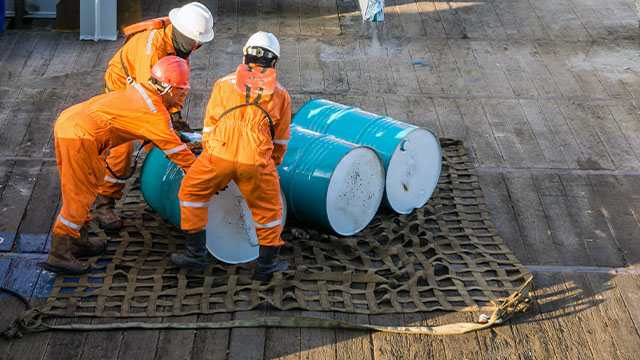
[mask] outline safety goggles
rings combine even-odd
[[[244,55],[252,55],[258,57],[269,59],[276,59],[277,55],[274,53],[266,49],[264,49],[260,47],[250,47],[246,49],[246,54]]]

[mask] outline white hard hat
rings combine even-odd
[[[247,55],[247,49],[250,47],[260,47],[268,50],[272,52],[279,58],[280,56],[280,45],[278,39],[271,33],[260,31],[253,34],[248,40],[246,44],[243,49],[243,55]]]
[[[170,21],[176,29],[186,36],[202,43],[212,40],[214,36],[213,25],[213,16],[206,6],[198,2],[193,2],[178,8],[172,9],[169,14]]]

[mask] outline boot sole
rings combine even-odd
[[[68,269],[63,267],[52,265],[46,262],[43,263],[43,268],[48,271],[53,273],[65,275],[82,275],[88,273],[92,270],[90,265],[85,269],[84,270],[76,271]]]

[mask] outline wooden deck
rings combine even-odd
[[[635,0],[511,0],[443,1],[386,0],[385,22],[363,25],[355,0],[202,0],[216,15],[216,38],[193,55],[192,87],[184,112],[192,126],[200,127],[213,81],[236,68],[244,41],[257,29],[276,33],[283,47],[278,77],[292,95],[294,111],[311,98],[324,97],[432,129],[439,136],[462,139],[480,174],[482,188],[495,225],[516,256],[535,273],[535,311],[517,317],[504,326],[462,336],[438,337],[395,335],[355,331],[308,329],[247,329],[196,331],[118,331],[95,333],[48,332],[13,341],[0,340],[0,359],[274,359],[426,359],[636,359],[640,344],[640,94],[640,38]],[[52,136],[53,124],[61,109],[96,95],[107,63],[122,42],[79,42],[77,33],[49,32],[50,23],[37,21],[22,31],[7,30],[0,38],[0,286],[15,289],[37,304],[46,296],[51,277],[34,265],[46,256],[49,232],[61,201]],[[167,319],[161,321],[210,321],[247,318],[263,315],[310,315],[377,324],[437,324],[473,320],[478,314],[440,313],[371,316],[336,313],[283,312],[261,309],[242,313]],[[143,18],[162,15],[183,2],[144,0]],[[23,309],[14,298],[0,296],[0,322],[3,326]]]

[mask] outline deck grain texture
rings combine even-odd
[[[535,272],[533,297],[538,301],[531,312],[511,319],[509,323],[481,333],[443,337],[414,336],[330,329],[136,330],[84,333],[45,332],[14,341],[0,340],[0,359],[161,359],[165,358],[222,359],[411,359],[415,358],[538,359],[635,359],[640,345],[640,276],[630,273],[609,274],[605,268],[636,269],[640,266],[640,175],[640,58],[638,54],[638,19],[634,0],[490,0],[473,2],[386,0],[385,22],[363,23],[357,0],[200,0],[214,13],[216,38],[192,55],[192,87],[181,113],[193,128],[201,127],[213,82],[236,69],[245,40],[256,30],[271,31],[280,38],[282,58],[278,65],[278,79],[291,95],[293,113],[312,98],[322,97],[428,128],[438,136],[463,140],[473,165],[478,168],[480,182],[493,223],[515,256],[525,265],[599,267],[601,273]],[[14,289],[36,304],[42,303],[53,278],[36,265],[47,257],[48,235],[61,204],[52,129],[61,110],[101,93],[100,82],[109,61],[124,41],[78,41],[76,33],[50,32],[51,24],[37,19],[22,30],[7,30],[0,38],[0,286]],[[144,319],[149,322],[218,321],[266,316],[310,315],[362,323],[433,325],[477,319],[478,314],[442,312],[370,316],[344,313],[284,312],[264,307],[234,314],[194,315],[178,319]],[[182,2],[142,0],[142,18],[163,16]],[[24,308],[17,300],[0,294],[2,326]],[[112,319],[81,319],[76,322],[106,323]]]

